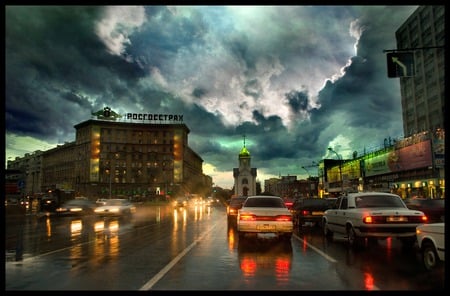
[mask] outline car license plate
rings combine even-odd
[[[312,215],[322,215],[325,213],[322,211],[314,211],[313,210]]]
[[[387,222],[407,222],[408,220],[408,218],[407,217],[399,216],[389,216],[391,217],[387,217]]]
[[[257,230],[275,230],[276,228],[276,226],[275,225],[263,224],[259,224],[261,225],[257,225]]]

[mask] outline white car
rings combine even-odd
[[[274,237],[289,240],[291,239],[293,231],[293,225],[292,214],[286,206],[282,198],[277,196],[248,196],[243,204],[241,209],[238,210],[237,221],[237,228],[239,239],[249,235],[255,235],[261,237]]]
[[[323,233],[328,239],[332,238],[334,233],[343,234],[347,239],[348,246],[357,246],[361,245],[365,238],[375,242],[377,239],[396,238],[401,240],[403,245],[407,247],[412,247],[416,241],[416,226],[427,222],[425,214],[421,211],[408,209],[401,197],[395,194],[379,192],[360,192],[356,193],[349,193],[338,198],[334,207],[325,211],[322,220]]]
[[[424,266],[427,270],[431,270],[435,268],[445,261],[445,222],[439,222],[435,223],[422,224],[416,227],[416,233],[418,246],[421,254],[422,261]]]
[[[98,206],[95,210],[95,214],[102,217],[106,217],[110,216],[115,217],[131,217],[136,211],[136,207],[127,199],[107,199],[105,205],[101,206]]]

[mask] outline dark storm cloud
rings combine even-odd
[[[144,7],[112,6],[6,6],[5,11],[5,111],[7,139],[11,135],[31,136],[50,145],[75,140],[74,125],[90,118],[91,113],[109,106],[116,112],[154,112],[184,115],[184,121],[190,130],[189,144],[200,157],[222,175],[214,174],[215,184],[232,183],[232,168],[237,167],[237,157],[245,139],[261,182],[268,175],[303,174],[301,167],[324,157],[329,146],[340,147],[339,153],[345,155],[383,142],[384,137],[397,137],[402,131],[399,81],[387,78],[384,49],[396,48],[395,31],[416,8],[403,6],[241,6],[230,7],[220,6],[148,6]],[[20,144],[15,137],[6,142],[7,154]],[[30,146],[29,152],[37,149]]]
[[[294,113],[298,113],[300,111],[306,111],[308,106],[308,97],[306,93],[297,91],[292,91],[285,95],[288,101],[288,102]]]

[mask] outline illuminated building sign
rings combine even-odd
[[[126,113],[125,118],[126,120],[157,121],[166,121],[183,122],[183,115],[171,114],[146,113],[145,113]],[[104,107],[103,109],[96,112],[92,112],[91,115],[95,116],[99,119],[106,120],[112,120],[114,121],[119,118],[122,118],[123,116],[115,112],[109,107]]]
[[[175,121],[182,122],[183,120],[183,115],[165,114],[151,114],[143,113],[145,114],[139,113],[127,113],[126,115],[126,119],[139,120],[160,121]]]
[[[121,118],[122,116],[115,112],[109,107],[106,107],[102,109],[104,110],[100,110],[96,112],[92,112],[91,115],[96,116],[97,116],[97,119],[110,120],[116,120],[117,118]]]

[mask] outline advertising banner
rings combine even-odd
[[[364,159],[365,171],[365,176],[371,176],[390,173],[403,171],[432,166],[431,140],[427,140],[412,145],[391,151],[370,158]]]

